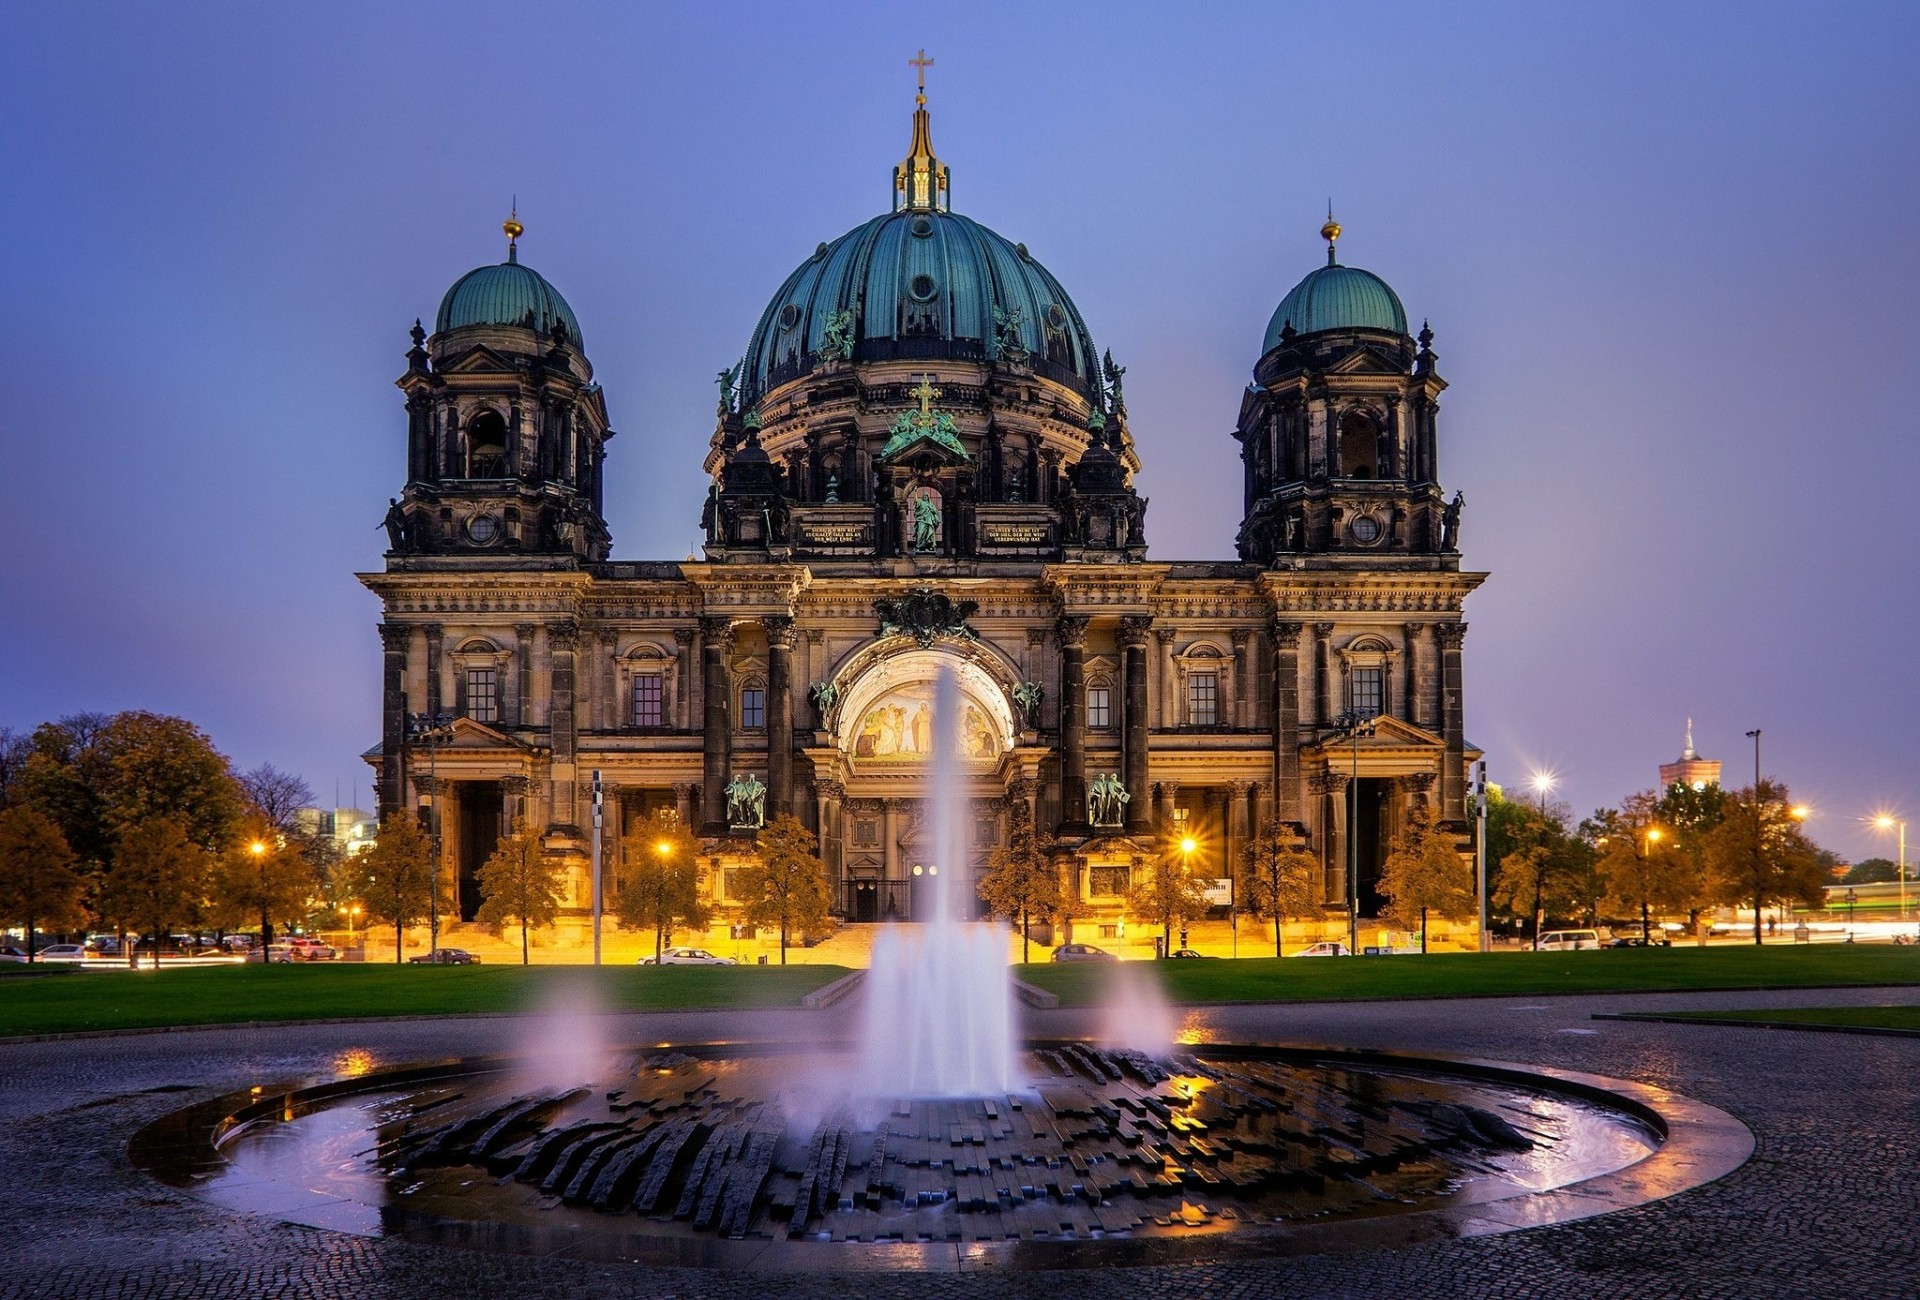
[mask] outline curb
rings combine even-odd
[[[1596,1013],[1591,1014],[1590,1019],[1615,1021],[1756,1029],[1903,1038],[1920,1038],[1920,1030],[1894,1027],[1756,1020],[1732,1018],[1667,1015],[1655,1013]]]
[[[1015,994],[1027,1005],[1040,1009],[1058,1009],[1061,1004],[1059,996],[1040,987],[1015,978],[1012,982]]]
[[[804,1009],[819,1010],[837,1003],[853,993],[865,979],[867,972],[863,969],[858,969],[804,996],[799,1005]]]

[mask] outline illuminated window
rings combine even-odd
[[[1093,686],[1088,688],[1087,699],[1087,725],[1093,729],[1110,729],[1112,725],[1110,688],[1103,686]]]
[[[1218,724],[1218,676],[1213,673],[1194,673],[1189,678],[1189,721],[1193,726],[1212,726]]]
[[[663,678],[662,674],[641,674],[634,677],[633,700],[633,724],[638,727],[659,727],[664,725],[664,709]]]
[[[1350,675],[1350,706],[1353,712],[1361,718],[1372,718],[1384,712],[1385,670],[1378,667],[1354,668]]]
[[[747,729],[760,729],[766,726],[766,691],[759,687],[747,687],[742,690],[740,698],[741,727]]]
[[[471,668],[466,672],[466,715],[475,721],[490,723],[496,721],[499,715],[499,687],[497,670],[490,668]]]

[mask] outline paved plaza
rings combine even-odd
[[[597,1265],[430,1247],[325,1232],[218,1209],[152,1181],[128,1166],[125,1145],[141,1124],[187,1103],[254,1084],[334,1075],[402,1061],[513,1050],[528,1030],[519,1018],[222,1029],[0,1045],[0,1162],[9,1182],[5,1233],[0,1233],[0,1297],[211,1297],[682,1296],[688,1297],[1032,1295],[1113,1298],[1135,1296],[1781,1296],[1910,1297],[1920,1290],[1919,1109],[1913,1103],[1920,1040],[1593,1020],[1593,1012],[1920,1002],[1920,989],[1533,998],[1205,1008],[1182,1012],[1185,1027],[1215,1038],[1332,1044],[1467,1055],[1624,1077],[1683,1092],[1737,1115],[1756,1135],[1754,1158],[1728,1178],[1660,1203],[1559,1226],[1388,1251],[1189,1266],[1045,1273],[770,1277]],[[618,1016],[616,1040],[832,1039],[851,1032],[856,1007],[827,1010]],[[1098,1012],[1028,1012],[1030,1033],[1063,1036],[1097,1032]]]

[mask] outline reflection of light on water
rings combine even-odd
[[[1204,1044],[1208,1039],[1208,1024],[1204,1015],[1196,1011],[1188,1011],[1182,1018],[1174,1040],[1177,1044],[1189,1046]]]
[[[366,1075],[379,1066],[378,1060],[368,1049],[355,1047],[345,1051],[335,1058],[333,1065],[335,1072],[344,1078],[356,1078]]]

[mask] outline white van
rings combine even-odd
[[[1596,930],[1589,929],[1549,931],[1542,934],[1536,947],[1541,951],[1563,951],[1597,949],[1602,945]]]

